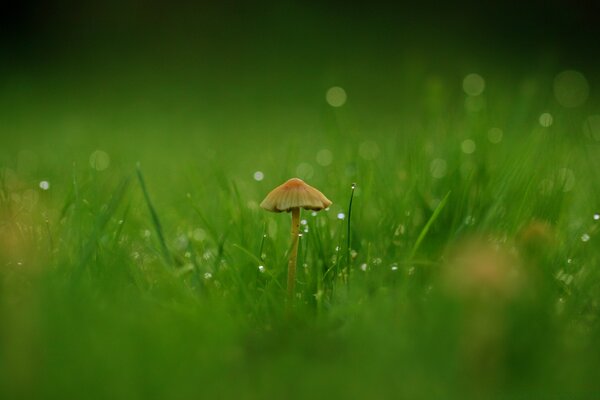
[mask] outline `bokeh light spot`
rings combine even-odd
[[[299,178],[304,180],[312,178],[314,174],[314,168],[310,164],[303,162],[298,165],[296,169],[296,173]]]
[[[478,96],[482,94],[485,88],[485,81],[481,75],[474,73],[467,75],[463,80],[463,89],[466,94],[470,96]]]
[[[443,159],[438,158],[433,160],[432,161],[430,165],[430,171],[433,178],[439,179],[443,178],[446,175],[447,171],[447,162]]]
[[[465,100],[465,108],[468,112],[472,113],[476,113],[484,109],[485,107],[485,100],[481,97],[467,97]]]
[[[334,107],[341,107],[346,103],[347,97],[346,91],[342,87],[334,86],[327,90],[326,95],[326,100],[328,104]]]
[[[563,192],[567,192],[571,191],[574,187],[576,182],[575,173],[570,169],[566,168],[562,168],[558,170],[558,175],[557,179],[559,184],[562,188]]]
[[[104,171],[109,167],[110,163],[110,159],[109,155],[105,152],[100,150],[96,150],[90,155],[89,160],[91,167],[97,171]]]
[[[256,171],[253,175],[254,180],[258,181],[262,181],[264,178],[264,173],[261,171]]]
[[[553,123],[553,116],[549,113],[545,112],[547,113],[542,113],[539,118],[539,124],[543,127],[550,127]]]
[[[586,136],[597,141],[600,141],[600,115],[591,115],[584,121],[583,126],[583,131]]]
[[[50,183],[47,181],[44,180],[39,183],[39,187],[43,190],[49,190],[50,186]]]
[[[497,128],[492,128],[488,130],[487,136],[489,141],[494,144],[497,144],[501,142],[503,137],[503,132],[501,129]]]
[[[368,160],[373,160],[379,156],[380,149],[377,143],[373,141],[366,141],[361,143],[359,147],[359,154],[363,159]]]
[[[328,166],[332,163],[333,159],[333,155],[331,151],[327,149],[323,149],[317,152],[316,159],[317,163],[322,166]]]
[[[466,154],[471,154],[475,152],[476,148],[476,144],[473,140],[469,139],[465,140],[461,143],[461,150]]]
[[[553,87],[556,100],[563,106],[569,108],[578,107],[585,103],[589,95],[589,86],[586,78],[580,71],[568,70],[560,73],[555,77]]]

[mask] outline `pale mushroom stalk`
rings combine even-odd
[[[288,304],[291,305],[294,297],[295,287],[297,255],[299,242],[300,208],[318,211],[327,208],[333,203],[324,196],[321,192],[297,178],[293,178],[271,191],[261,203],[261,207],[272,212],[292,212],[291,237],[292,241],[289,256],[288,265],[287,292]]]

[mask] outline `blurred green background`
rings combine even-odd
[[[0,398],[499,398],[597,398],[600,390],[596,377],[600,359],[599,206],[600,121],[597,4],[591,1],[465,2],[410,4],[282,1],[191,3],[128,0],[93,3],[68,1],[20,2],[0,9]],[[295,175],[314,185],[333,201],[331,209],[315,214],[303,211],[297,298],[291,311],[284,306],[290,216],[264,212],[257,206],[271,189]],[[352,182],[357,184],[350,222],[348,212]]]

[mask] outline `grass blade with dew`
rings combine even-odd
[[[409,260],[413,259],[421,244],[428,232],[433,223],[435,222],[446,205],[449,198],[451,192],[448,192],[440,202],[423,228],[420,233],[410,253]]]
[[[170,267],[174,267],[174,261],[172,256],[167,246],[162,227],[157,213],[151,201],[143,176],[139,162],[136,168],[137,176],[147,205],[151,215],[152,221],[160,243],[163,255],[165,261]]]
[[[357,185],[356,183],[352,183],[351,188],[351,193],[348,207],[347,220],[347,262],[347,283],[348,289],[350,286],[351,264],[352,259],[351,252],[351,219],[353,200],[355,190]]]

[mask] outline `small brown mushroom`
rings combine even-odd
[[[330,206],[333,203],[323,195],[320,191],[297,178],[292,178],[269,193],[260,205],[265,210],[278,213],[284,211],[292,213],[292,223],[291,230],[292,244],[289,257],[287,287],[288,302],[291,304],[293,299],[295,286],[296,264],[299,235],[300,213],[300,208],[318,211]]]

